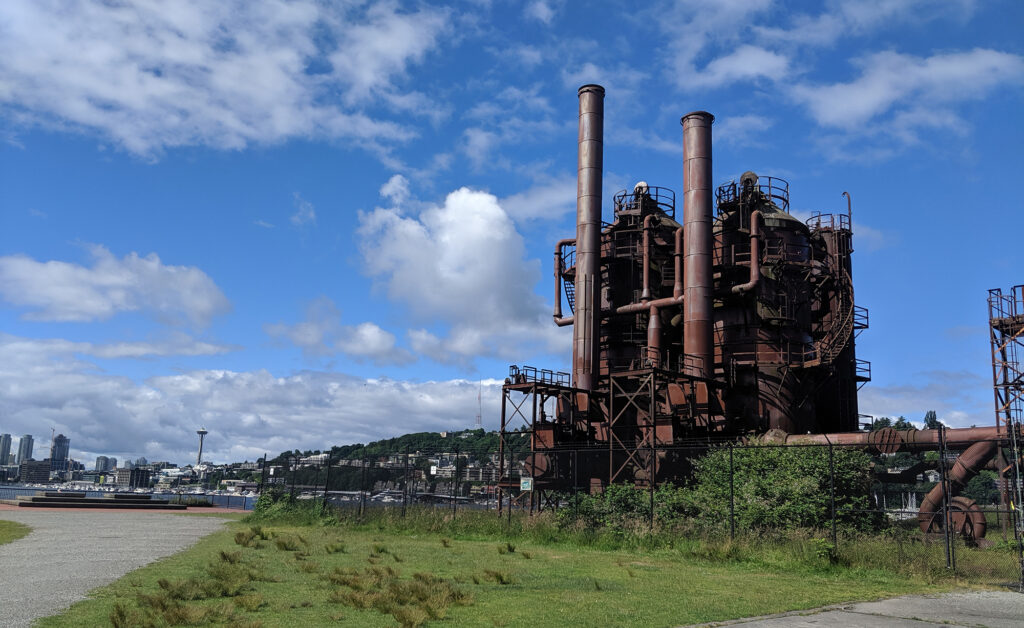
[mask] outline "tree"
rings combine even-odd
[[[938,419],[935,411],[930,410],[925,413],[924,420],[924,424],[926,429],[933,430],[942,428],[944,425]]]

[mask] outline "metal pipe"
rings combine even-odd
[[[648,332],[648,359],[652,361],[652,366],[660,366],[661,348],[661,333],[662,331],[659,310],[657,306],[652,305],[649,309]]]
[[[574,324],[575,316],[562,317],[562,294],[561,290],[562,278],[561,279],[562,268],[563,250],[565,246],[573,244],[577,241],[573,238],[559,240],[556,245],[554,253],[554,309],[553,316],[555,324],[560,327]]]
[[[713,352],[713,293],[712,168],[712,141],[711,128],[714,118],[710,113],[699,111],[682,116],[684,161],[684,223],[685,261],[684,292],[685,300],[683,321],[684,351],[696,359],[685,364],[684,371],[691,376],[712,377],[714,373]]]
[[[654,215],[650,214],[645,217],[643,222],[642,243],[642,261],[643,265],[642,272],[642,292],[640,297],[641,301],[645,301],[650,300],[651,296],[650,285],[650,252],[651,243],[650,232]]]
[[[755,210],[750,217],[751,223],[750,230],[750,265],[749,282],[732,287],[732,293],[737,294],[743,294],[756,288],[760,280],[760,230],[759,223],[763,220],[760,210]]]
[[[683,228],[679,227],[675,233],[675,273],[676,277],[673,289],[673,296],[644,302],[634,303],[609,310],[602,310],[603,315],[640,313],[653,307],[666,308],[681,306],[685,300],[682,279],[683,235]]]
[[[584,85],[579,90],[577,223],[576,244],[576,268],[573,372],[575,387],[589,391],[594,388],[599,361],[600,304],[599,300],[601,216],[602,193],[604,88],[598,85]]]
[[[861,432],[818,434],[790,434],[781,439],[782,444],[790,445],[811,444],[824,444],[874,446],[883,446],[885,430],[870,432]],[[913,430],[891,430],[898,440],[892,443],[884,443],[891,446],[893,451],[904,449],[913,451],[934,450],[940,446],[940,430]],[[979,441],[989,441],[1006,440],[1006,436],[996,427],[945,429],[946,445],[952,447],[968,447]]]
[[[684,293],[683,274],[683,237],[684,227],[678,227],[675,232],[674,269],[673,297],[677,299],[681,299]]]
[[[993,440],[975,442],[960,455],[946,475],[948,485],[947,502],[957,496],[984,465],[988,463],[997,453],[997,442]],[[930,531],[943,500],[944,484],[940,483],[931,490],[922,501],[918,517],[921,528],[926,533]],[[984,538],[986,525],[984,513],[972,509],[965,512],[965,516],[971,520],[975,538]],[[940,460],[940,464],[945,464],[945,460]],[[955,430],[945,430],[950,432]]]

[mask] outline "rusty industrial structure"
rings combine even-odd
[[[1007,384],[996,392],[1002,418],[994,429],[859,432],[857,389],[870,379],[870,365],[856,356],[856,338],[868,325],[867,310],[855,304],[852,273],[852,202],[846,191],[844,213],[816,213],[804,221],[790,214],[788,182],[746,171],[738,180],[714,186],[712,168],[712,114],[700,110],[682,117],[683,196],[679,212],[674,191],[642,182],[613,196],[611,223],[602,220],[604,89],[596,84],[579,88],[578,182],[576,234],[554,246],[554,324],[573,327],[571,374],[513,366],[503,389],[500,445],[504,454],[510,446],[510,431],[526,426],[531,436],[525,471],[535,482],[529,499],[540,507],[568,488],[597,491],[610,484],[625,482],[643,486],[686,478],[691,461],[678,449],[691,442],[710,443],[756,437],[780,443],[822,443],[865,446],[883,452],[959,447],[968,449],[951,471],[948,486],[962,486],[997,454],[997,445],[1022,418],[1021,370],[1014,356],[1023,336],[1006,325],[1019,324],[1024,307],[1016,308],[1024,294],[994,298],[1002,323],[993,323],[993,372]],[[958,501],[956,526],[984,534],[984,518],[970,499]],[[938,526],[932,494],[922,507],[921,527],[928,531]]]

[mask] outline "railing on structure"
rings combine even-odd
[[[653,186],[648,186],[641,191],[635,190],[622,190],[613,196],[615,215],[626,212],[641,214],[649,213],[653,210],[659,210],[674,219],[675,215],[675,192],[668,188]]]
[[[509,370],[509,383],[513,384],[532,383],[537,383],[550,384],[560,386],[569,386],[570,380],[570,374],[568,373],[536,368],[531,366],[525,365],[521,368],[516,365],[510,365]]]
[[[851,217],[847,214],[833,214],[829,213],[813,212],[811,216],[806,222],[807,226],[813,230],[829,229],[830,230],[852,230]]]
[[[760,176],[752,190],[749,186],[745,187],[735,181],[731,181],[718,187],[715,194],[718,206],[744,200],[743,193],[756,190],[761,197],[769,201],[784,212],[789,213],[789,185],[787,181],[778,177]]]

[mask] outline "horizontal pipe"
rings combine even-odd
[[[751,222],[750,231],[750,264],[749,281],[743,284],[736,285],[732,289],[732,294],[743,294],[756,288],[760,280],[760,229],[759,224],[762,219],[761,211],[757,210],[752,212],[750,218]]]
[[[854,445],[866,446],[879,444],[880,431],[822,434],[790,434],[781,439],[784,445],[813,444]],[[945,430],[946,447],[967,447],[979,441],[1003,441],[1008,437],[997,427],[973,428],[957,428]],[[940,442],[940,430],[913,430],[893,430],[899,439],[896,449],[923,450],[938,449]]]

